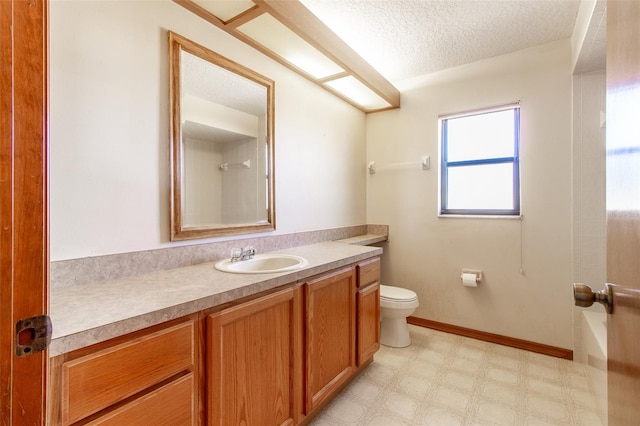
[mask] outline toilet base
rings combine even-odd
[[[409,346],[411,343],[407,322],[405,317],[397,318],[387,318],[383,317],[381,321],[380,333],[380,343],[386,346],[400,348]]]

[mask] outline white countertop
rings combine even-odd
[[[281,250],[273,252],[302,256],[310,262],[305,268],[289,272],[269,274],[234,274],[217,271],[214,267],[214,262],[156,272],[98,283],[52,290],[50,297],[50,314],[53,325],[53,338],[48,352],[51,357],[200,311],[251,295],[303,280],[315,275],[382,254],[382,248],[363,246],[362,237],[356,237],[356,241],[327,242]],[[372,238],[363,238],[370,243]]]

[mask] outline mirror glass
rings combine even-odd
[[[177,240],[268,231],[275,229],[273,169],[274,165],[273,132],[274,82],[267,78],[179,35],[169,32],[170,92],[171,126],[172,209],[171,240]]]

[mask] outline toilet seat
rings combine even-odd
[[[380,285],[380,299],[391,302],[409,303],[412,302],[417,301],[417,294],[410,290],[403,288],[391,286],[384,285]]]

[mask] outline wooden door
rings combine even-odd
[[[45,423],[45,395],[47,371],[47,351],[21,357],[16,356],[15,326],[18,320],[48,313],[47,288],[48,283],[47,158],[47,78],[48,0],[13,1],[0,1],[0,390],[0,425],[36,425]]]
[[[324,402],[351,377],[355,369],[355,304],[356,276],[354,267],[348,267],[305,283],[306,315],[306,392],[305,413],[308,414]]]
[[[637,405],[640,400],[640,173],[640,2],[630,1],[608,0],[607,8],[607,178],[607,281],[612,284],[613,311],[608,317],[608,414],[610,426],[640,424],[640,410]]]
[[[298,423],[302,402],[302,324],[300,293],[300,288],[290,288],[210,315],[207,319],[207,424],[220,426],[239,425],[293,425]]]

